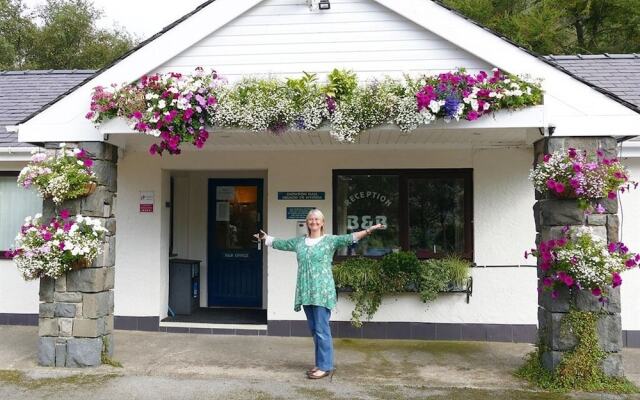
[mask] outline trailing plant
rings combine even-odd
[[[460,271],[453,272],[453,266],[456,262],[461,265],[464,260],[453,257],[437,260],[420,261],[413,252],[399,252],[389,254],[380,259],[365,258],[361,257],[348,259],[335,265],[333,270],[334,280],[337,288],[349,291],[349,297],[355,304],[351,320],[352,324],[357,327],[361,326],[363,318],[370,320],[378,309],[385,294],[397,293],[411,291],[418,291],[422,300],[426,302],[436,299],[438,293],[446,290],[452,281],[452,277],[459,276]]]
[[[616,287],[622,284],[621,272],[636,267],[640,261],[640,254],[630,253],[628,248],[621,242],[607,244],[605,240],[593,234],[591,228],[585,226],[572,228],[565,227],[561,238],[541,242],[537,247],[529,252],[525,252],[525,256],[533,255],[539,258],[539,267],[542,273],[540,278],[543,290],[551,290],[552,298],[558,298],[558,289],[565,287],[572,289],[588,289],[603,302],[607,300],[607,287]]]
[[[629,393],[638,393],[639,389],[625,378],[616,378],[605,375],[602,368],[602,363],[606,355],[599,345],[597,329],[600,313],[578,311],[573,308],[562,320],[561,329],[570,329],[577,340],[575,348],[565,354],[561,362],[554,371],[550,371],[543,367],[542,357],[546,347],[543,343],[539,343],[536,350],[525,357],[525,363],[516,371],[515,375],[522,378],[543,389],[558,391],[575,391]]]
[[[440,118],[446,121],[465,119],[472,121],[483,115],[502,109],[515,109],[542,103],[542,93],[539,83],[528,81],[495,69],[490,73],[469,74],[462,70],[432,76],[406,77],[403,81],[389,78],[359,82],[357,75],[351,71],[334,69],[327,77],[327,83],[319,84],[315,75],[306,73],[300,78],[291,78],[284,81],[273,78],[261,79],[248,77],[229,85],[214,72],[206,75],[200,67],[192,77],[174,73],[144,76],[137,82],[121,86],[113,85],[109,88],[98,87],[94,89],[88,118],[97,124],[115,117],[128,119],[132,128],[139,132],[159,137],[161,141],[149,148],[150,154],[179,154],[181,143],[188,142],[201,149],[209,135],[205,125],[246,129],[254,131],[315,130],[327,121],[330,125],[330,132],[338,141],[355,142],[360,132],[383,124],[394,123],[405,133]]]
[[[443,259],[432,259],[430,260],[422,261],[420,265],[419,276],[419,291],[420,299],[424,302],[436,300],[439,292],[444,291],[448,286],[450,282],[449,277],[449,272]]]
[[[102,226],[100,220],[78,215],[72,218],[67,210],[62,210],[59,216],[51,219],[50,223],[42,223],[40,213],[33,217],[27,217],[16,239],[16,248],[7,252],[8,256],[13,258],[20,272],[26,281],[46,277],[56,279],[74,267],[88,266],[102,250],[103,239],[107,229]]]
[[[637,188],[638,182],[630,182],[628,172],[617,158],[606,158],[603,150],[597,150],[596,156],[589,155],[586,151],[570,148],[564,153],[545,154],[543,162],[531,170],[530,177],[536,190],[542,194],[548,194],[561,198],[574,198],[578,200],[579,207],[585,211],[603,213],[606,209],[597,201],[602,198],[616,199],[619,192],[624,192],[632,187]]]
[[[382,296],[388,291],[387,284],[384,279],[380,262],[374,259],[358,257],[359,258],[350,258],[334,266],[333,273],[336,287],[342,289],[350,289],[349,297],[355,304],[351,319],[352,325],[358,327],[362,326],[361,318],[371,319],[377,310],[382,300]]]
[[[93,162],[85,151],[79,148],[68,149],[63,142],[59,151],[54,155],[48,155],[44,153],[34,153],[29,164],[21,170],[17,180],[18,184],[26,189],[34,185],[42,197],[52,199],[56,204],[88,194],[91,190],[91,186],[95,186],[96,178],[92,168]]]

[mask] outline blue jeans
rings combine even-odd
[[[333,348],[331,332],[329,322],[331,314],[331,310],[325,307],[312,305],[302,305],[306,315],[310,331],[314,341],[315,349],[315,366],[324,371],[331,371],[333,368]]]

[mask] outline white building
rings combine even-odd
[[[527,52],[431,0],[331,0],[330,10],[309,9],[306,0],[211,0],[27,120],[17,126],[21,143],[105,141],[118,146],[115,328],[124,329],[282,335],[307,335],[304,314],[293,312],[296,262],[292,254],[257,248],[249,236],[259,224],[274,237],[291,237],[298,233],[299,208],[317,207],[324,211],[329,232],[346,233],[344,200],[361,201],[356,218],[385,216],[391,228],[383,233],[384,247],[405,248],[426,256],[442,250],[443,242],[412,240],[408,228],[429,229],[429,219],[410,207],[407,198],[429,199],[434,193],[428,183],[445,182],[463,191],[456,211],[460,224],[452,248],[472,258],[478,268],[473,268],[473,294],[468,304],[463,294],[443,294],[436,302],[423,304],[414,293],[386,298],[372,322],[357,330],[349,325],[352,306],[343,294],[332,317],[337,337],[370,337],[520,341],[535,341],[537,318],[536,268],[522,254],[536,243],[532,207],[536,199],[528,176],[533,160],[532,144],[551,132],[557,136],[612,136],[621,139],[640,135],[639,107],[560,68],[556,63]],[[289,132],[279,135],[226,130],[214,133],[203,150],[187,149],[178,157],[153,157],[146,152],[153,138],[132,132],[124,121],[113,120],[97,128],[85,119],[93,86],[133,81],[152,72],[192,72],[197,66],[214,69],[231,80],[247,75],[294,76],[306,70],[323,76],[335,68],[349,68],[363,78],[408,73],[437,73],[464,68],[471,72],[498,68],[543,79],[544,105],[473,121],[433,125],[405,135],[390,126],[367,131],[356,145],[336,143],[326,131],[303,134]],[[181,259],[200,260],[198,291],[200,308],[229,307],[234,311],[183,322],[160,322],[168,316],[170,252]],[[38,283],[24,283],[9,260],[0,261],[0,323],[36,322],[38,310]],[[622,290],[622,326],[626,345],[640,346],[640,272],[627,272]],[[640,249],[640,230],[632,223],[640,218],[640,193],[624,195],[622,239],[633,249]],[[640,147],[627,140],[622,155],[633,176],[640,177]],[[4,159],[0,169],[16,171],[26,162]],[[311,200],[291,199],[292,192],[307,192]],[[229,315],[236,324],[223,324]]]

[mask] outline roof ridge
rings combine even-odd
[[[591,54],[585,55],[581,54],[571,55],[547,55],[542,57],[551,60],[582,60],[615,59],[640,59],[640,54],[636,53],[622,53],[618,54],[608,53],[604,53],[600,54]]]
[[[39,75],[62,74],[93,74],[97,70],[87,69],[65,69],[61,70],[51,69],[47,69],[45,70],[0,70],[0,75],[4,76],[15,75]]]

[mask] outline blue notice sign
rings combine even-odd
[[[317,207],[287,207],[286,210],[286,218],[288,219],[301,220],[305,220],[309,211],[314,209]]]
[[[278,192],[278,200],[325,200],[325,192]]]

